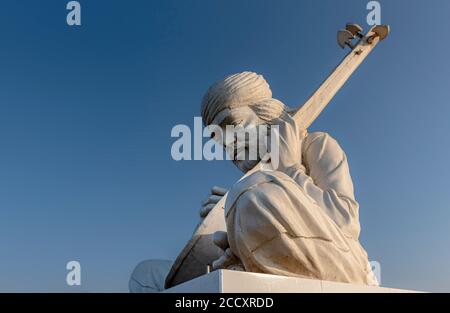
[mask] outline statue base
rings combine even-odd
[[[319,280],[280,276],[256,273],[225,270],[218,270],[173,287],[164,291],[168,293],[415,293],[419,291],[406,290],[390,288],[332,282]]]

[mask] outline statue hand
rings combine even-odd
[[[272,130],[278,138],[274,138],[276,143],[275,149],[278,149],[278,166],[274,166],[276,170],[278,170],[288,174],[295,169],[299,169],[304,170],[304,166],[302,164],[302,143],[307,131],[300,130],[294,120],[289,116],[285,116],[274,121],[273,126],[278,126]]]
[[[217,186],[213,186],[215,187],[212,187],[209,195],[207,199],[203,201],[202,206],[200,209],[199,214],[201,218],[205,218],[215,205],[219,202],[222,197],[226,194],[227,190],[223,188]]]
[[[212,270],[225,269],[234,270],[245,271],[244,267],[239,259],[231,250],[229,246],[227,233],[223,231],[216,231],[213,236],[213,243],[217,246],[223,251],[223,255],[212,263]]]

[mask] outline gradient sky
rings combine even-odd
[[[170,154],[172,127],[177,124],[193,125],[193,117],[198,116],[201,97],[210,84],[228,74],[248,70],[263,74],[271,85],[275,97],[291,106],[302,104],[345,54],[336,44],[336,31],[352,20],[366,27],[366,1],[270,1],[266,0],[226,1],[143,1],[82,1],[82,27],[69,27],[66,23],[66,0],[37,1],[3,0],[0,8],[0,291],[126,291],[130,272],[139,261],[151,258],[174,259],[189,238],[198,219],[199,204],[214,183],[229,188],[241,175],[229,161],[173,161]],[[360,210],[362,229],[361,240],[371,259],[381,263],[383,286],[433,291],[450,291],[450,81],[450,42],[445,37],[450,27],[450,2],[446,0],[422,1],[382,1],[382,22],[391,24],[392,33],[362,65],[310,129],[328,132],[338,140],[348,155]],[[82,265],[82,287],[66,287],[66,262],[77,259]]]

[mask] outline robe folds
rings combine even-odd
[[[355,199],[353,186],[345,153],[334,139],[326,133],[312,133],[303,139],[301,149],[302,165],[285,171],[258,171],[236,183],[229,192],[225,207],[226,226],[231,250],[242,262],[246,271],[288,276],[292,276],[361,284],[378,285],[371,270],[366,252],[359,242],[360,226],[358,212],[359,206]]]

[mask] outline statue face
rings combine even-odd
[[[259,153],[259,144],[258,137],[264,127],[267,132],[267,124],[262,120],[258,116],[250,107],[245,106],[232,109],[226,109],[218,113],[212,124],[220,126],[223,138],[221,142],[226,150],[232,155],[233,163],[244,173],[248,171],[258,164],[260,160]],[[238,136],[238,132],[245,132],[247,135]],[[249,135],[254,133],[254,136]],[[256,154],[251,152],[251,151],[256,152]]]

